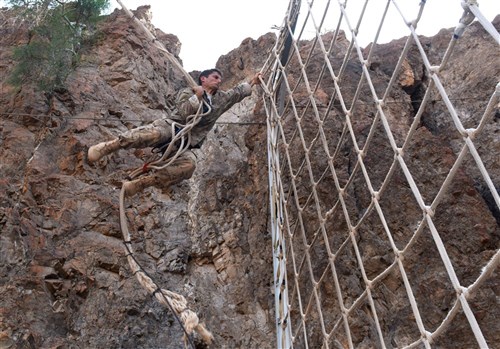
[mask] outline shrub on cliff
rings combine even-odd
[[[9,82],[17,86],[28,83],[35,83],[39,89],[49,94],[59,89],[64,89],[65,79],[78,61],[80,50],[85,43],[90,41],[95,34],[95,26],[100,17],[101,12],[109,6],[109,0],[79,0],[75,1],[53,0],[7,0],[8,4],[18,11],[18,16],[24,19],[30,30],[29,42],[24,46],[16,48],[14,52],[14,59],[18,62],[10,77]]]

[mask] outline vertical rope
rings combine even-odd
[[[155,38],[155,37],[133,13],[123,4],[121,0],[117,0],[117,1],[124,11],[134,22],[155,46],[164,53],[168,60],[181,72],[188,83],[190,87],[196,87],[197,85],[193,79],[184,69],[177,59],[166,49],[162,43]]]
[[[140,266],[134,256],[131,244],[131,237],[128,228],[128,224],[125,212],[125,191],[123,185],[119,195],[120,217],[120,226],[125,244],[127,259],[133,273],[143,287],[156,297],[158,301],[172,311],[173,315],[180,325],[184,333],[184,340],[186,348],[189,344],[194,349],[196,348],[194,343],[191,337],[193,332],[197,332],[202,340],[206,345],[210,345],[213,340],[213,336],[199,320],[198,315],[187,307],[187,300],[181,295],[171,291],[159,287],[147,273]],[[148,165],[150,169],[160,170],[168,166],[186,150],[188,149],[190,142],[190,131],[199,121],[203,115],[205,115],[212,110],[208,104],[208,112],[204,114],[201,112],[202,108],[201,104],[196,114],[188,117],[186,125],[182,125],[177,123],[172,123],[172,139],[169,146],[160,158]],[[164,53],[167,58],[184,76],[186,80],[191,87],[197,86],[193,79],[183,68],[177,60],[151,33],[138,18],[134,16],[132,12],[127,9],[120,0],[117,1],[124,11],[135,23],[155,46]],[[129,177],[134,178],[143,173],[142,167],[130,173]],[[173,146],[178,140],[181,144],[180,148],[172,155]],[[176,126],[181,132],[175,132]]]
[[[277,348],[289,349],[292,344],[291,333],[291,324],[289,320],[289,311],[288,290],[286,272],[286,246],[282,231],[283,221],[283,212],[282,191],[279,173],[278,136],[278,130],[276,126],[285,105],[285,87],[283,86],[283,78],[280,74],[280,70],[276,69],[272,80],[274,84],[274,88],[277,92],[275,98],[275,103],[270,113],[271,117],[267,119],[268,129],[268,156],[270,207],[272,243],[273,249],[274,291],[275,298],[276,314]],[[282,29],[281,34],[281,39],[276,42],[278,46],[284,45],[280,54],[279,67],[282,69],[286,66],[292,46],[292,38],[299,14],[300,0],[294,0],[290,2],[285,21],[285,25]]]
[[[187,307],[187,300],[180,294],[164,289],[160,288],[139,264],[135,258],[133,253],[133,249],[131,243],[131,236],[129,232],[127,218],[125,212],[125,192],[122,186],[119,197],[120,219],[120,225],[125,245],[126,254],[131,270],[138,280],[141,285],[149,292],[156,297],[158,301],[172,311],[175,318],[181,327],[184,333],[184,340],[187,347],[187,343],[194,349],[196,348],[191,336],[195,331],[199,334],[201,339],[208,345],[212,343],[213,339],[212,335],[199,320],[198,315]]]

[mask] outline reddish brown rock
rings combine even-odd
[[[67,78],[67,89],[48,98],[28,85],[16,90],[4,81],[13,67],[11,48],[27,42],[25,27],[3,10],[0,19],[0,255],[0,347],[179,348],[183,333],[173,316],[141,287],[127,265],[119,224],[118,192],[128,171],[142,165],[149,151],[122,150],[93,166],[86,162],[87,147],[128,129],[168,115],[169,103],[176,90],[185,85],[183,77],[153,45],[148,44],[124,14],[117,10],[101,24],[102,39],[84,51],[78,68]],[[161,287],[183,294],[215,337],[215,348],[271,348],[275,342],[275,322],[271,246],[268,217],[266,135],[262,106],[249,99],[229,115],[230,119],[254,122],[250,124],[218,124],[206,143],[194,177],[164,192],[151,188],[127,202],[127,213],[138,261]],[[460,271],[458,277],[465,282],[472,281],[498,244],[500,218],[483,194],[478,174],[462,170],[457,177],[435,215],[439,228],[447,227],[445,244],[453,251],[450,256]],[[456,137],[443,113],[443,104],[435,103],[428,108],[406,156],[425,197],[434,195],[456,155]],[[476,118],[475,110],[484,110],[483,102],[475,102],[474,96],[491,95],[491,84],[499,70],[492,62],[495,55],[482,40],[489,40],[473,24],[445,75],[465,115]],[[408,261],[423,259],[427,268],[416,262],[409,272],[420,281],[419,289],[435,296],[432,302],[419,298],[432,315],[424,321],[432,326],[438,323],[454,297],[446,284],[428,233],[424,233]],[[389,99],[400,102],[391,106],[389,116],[398,142],[405,138],[424,84],[429,83],[416,54],[411,54]],[[245,39],[240,47],[221,57],[217,65],[224,73],[227,87],[259,71],[275,39],[272,33],[255,40]],[[394,174],[392,187],[380,197],[391,228],[399,232],[396,243],[405,243],[421,213],[409,195],[401,173]],[[397,278],[389,277],[378,295],[386,321],[382,326],[397,340],[415,333],[402,320],[409,310]],[[368,218],[358,237],[370,263],[367,272],[373,276],[391,260],[376,217]],[[495,312],[488,308],[493,304],[498,283],[491,282],[472,301],[478,318],[492,340],[499,339],[495,327]],[[366,160],[376,186],[381,183],[388,170],[384,165],[394,157],[379,131]],[[399,51],[403,41],[396,41],[376,49],[371,68],[379,73],[374,87],[383,88],[397,59],[390,53]],[[488,148],[479,149],[496,185],[498,181],[498,117],[481,136]],[[372,200],[358,177],[349,208],[357,214]],[[373,117],[363,106],[356,110],[355,131],[363,143]],[[450,33],[445,31],[425,42],[433,59],[437,60]],[[374,338],[365,328],[370,316],[361,311],[352,333],[361,342]],[[338,161],[340,180],[346,182],[355,153],[347,147]],[[344,288],[352,290],[352,297],[361,287],[358,277],[346,266],[341,270]],[[175,56],[182,46],[175,36],[156,30],[156,35]],[[318,104],[325,107],[334,85],[327,81],[316,92]],[[329,139],[339,139],[339,121],[333,118],[324,127]],[[325,206],[332,202],[331,181],[317,189]],[[313,56],[308,72],[313,77],[319,75],[320,54]],[[345,79],[359,80],[360,67],[352,63],[347,70]],[[449,330],[449,338],[471,337],[461,325]],[[345,235],[345,221],[332,217],[329,227]],[[342,58],[348,43],[344,36],[339,40],[335,58]],[[326,166],[318,148],[313,150],[318,172]],[[357,84],[345,85],[346,96],[353,96]],[[302,102],[308,98],[304,90],[298,90],[295,97]],[[299,67],[293,65],[291,80],[298,79]],[[477,56],[469,57],[471,45],[478,45]],[[464,228],[477,232],[472,237],[460,234]],[[402,209],[408,217],[404,225],[398,218]],[[316,130],[305,128],[306,137],[314,137]],[[291,161],[300,162],[302,154],[297,152]],[[324,303],[335,310],[335,300]],[[312,43],[303,42],[304,53]],[[334,293],[333,288],[326,287],[325,293]]]

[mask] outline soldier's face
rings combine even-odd
[[[220,74],[216,72],[212,72],[209,76],[201,78],[203,88],[207,88],[213,90],[217,90],[222,82],[222,78]]]

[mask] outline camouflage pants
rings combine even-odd
[[[161,143],[168,142],[172,137],[172,128],[170,124],[168,124],[166,120],[160,119],[150,124],[132,129],[121,134],[119,138],[120,147],[125,149],[132,148],[141,148],[152,147]]]
[[[196,167],[196,157],[192,150],[187,150],[171,164],[167,167],[133,181],[137,187],[137,191],[141,191],[148,187],[153,186],[160,189],[165,189],[171,186],[191,177]]]
[[[153,147],[171,140],[172,136],[172,127],[166,120],[160,119],[150,124],[126,131],[118,137],[121,148],[127,149],[130,148],[140,148]],[[193,151],[187,150],[165,169],[159,170],[152,174],[144,177],[137,180],[137,184],[144,187],[154,186],[160,188],[164,188],[177,183],[192,176],[196,166],[196,157]]]

